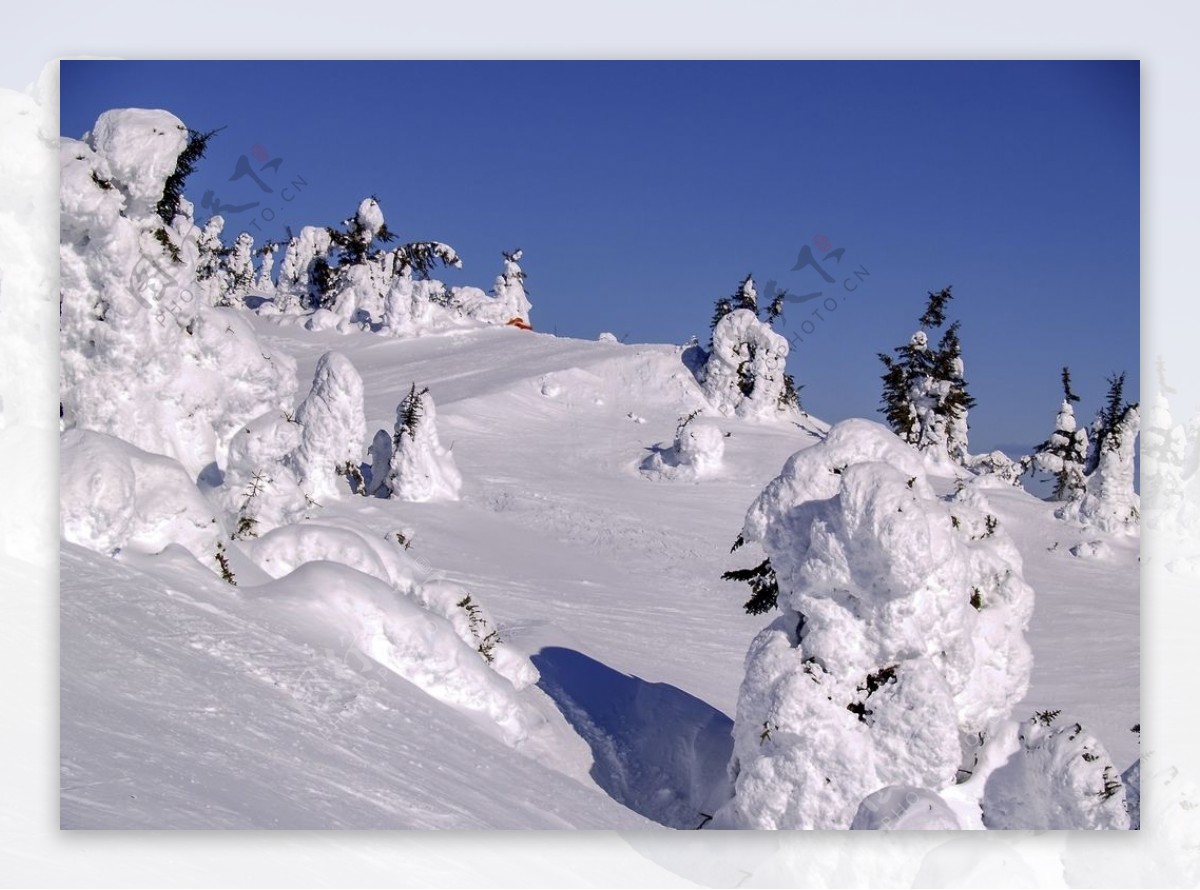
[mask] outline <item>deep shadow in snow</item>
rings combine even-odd
[[[732,750],[732,720],[703,701],[669,684],[655,683],[621,673],[575,650],[549,646],[531,658],[541,675],[539,685],[552,699],[592,750],[595,762],[590,774],[610,796],[634,811],[671,828],[697,829],[731,793],[726,770]]]

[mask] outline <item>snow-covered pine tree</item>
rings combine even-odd
[[[1109,533],[1136,533],[1139,525],[1140,511],[1140,498],[1135,488],[1135,466],[1136,446],[1141,420],[1138,404],[1125,402],[1123,395],[1125,373],[1109,377],[1109,390],[1106,402],[1093,425],[1089,442],[1086,491],[1079,504],[1078,518],[1087,525]]]
[[[1084,472],[1089,475],[1097,469],[1105,441],[1116,432],[1127,412],[1137,408],[1137,403],[1129,403],[1124,399],[1125,371],[1108,377],[1109,387],[1104,405],[1097,414],[1090,428],[1088,455]]]
[[[747,275],[732,296],[719,299],[714,310],[712,337],[705,363],[698,373],[698,378],[711,405],[723,414],[744,417],[770,417],[800,411],[798,388],[785,368],[789,347],[788,341],[771,329],[770,322],[761,321],[758,316],[757,291],[752,277]]]
[[[343,355],[333,351],[323,354],[317,364],[311,391],[297,409],[295,417],[302,430],[300,443],[290,459],[308,494],[315,500],[337,496],[345,489],[341,476],[351,476],[355,493],[362,478],[353,479],[361,459],[366,428],[362,380],[352,363]]]
[[[237,236],[225,263],[228,273],[228,289],[223,303],[227,305],[233,301],[247,294],[253,283],[254,277],[253,254],[253,237],[246,232],[242,232]]]
[[[436,409],[427,388],[418,391],[414,382],[409,394],[398,404],[390,468],[387,484],[391,497],[409,501],[457,500],[462,481],[450,451],[441,446],[436,427]]]
[[[260,266],[254,287],[260,292],[269,293],[275,290],[273,275],[274,260],[279,247],[277,242],[269,240],[258,249],[257,253],[260,257]]]
[[[748,274],[739,285],[732,299],[733,309],[749,309],[757,315],[759,310],[756,287],[752,275]]]
[[[1064,397],[1057,416],[1055,430],[1049,438],[1035,449],[1033,465],[1039,470],[1053,475],[1055,479],[1054,501],[1075,501],[1083,497],[1086,485],[1084,469],[1087,460],[1088,446],[1086,429],[1078,427],[1075,417],[1073,405],[1080,398],[1072,391],[1069,367],[1063,367],[1061,376]]]
[[[929,294],[926,307],[919,319],[920,328],[905,345],[894,349],[895,357],[880,352],[879,357],[885,368],[881,411],[894,432],[907,442],[920,450],[943,454],[959,464],[967,460],[968,412],[976,403],[967,391],[959,335],[960,322],[956,321],[945,329],[936,348],[931,347],[927,330],[941,328],[946,322],[946,307],[953,295],[950,286]]]
[[[503,251],[504,267],[502,274],[496,278],[493,290],[493,296],[500,305],[506,322],[520,321],[528,326],[531,306],[524,284],[525,274],[519,264],[524,252],[519,248],[511,252]]]
[[[724,828],[848,828],[865,796],[892,784],[938,791],[953,784],[969,750],[966,740],[992,733],[1026,692],[1033,658],[1023,636],[1033,610],[1033,590],[1022,580],[1020,555],[977,489],[950,504],[936,494],[922,457],[881,425],[858,419],[836,424],[821,443],[794,454],[747,512],[742,540],[762,545],[767,561],[734,577],[751,583],[750,612],[779,608],[779,616],[758,634],[748,652],[736,710],[731,774],[736,795],[714,815],[713,825]]]

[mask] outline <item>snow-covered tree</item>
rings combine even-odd
[[[722,414],[750,418],[775,417],[798,410],[799,402],[794,382],[784,369],[789,348],[788,341],[759,319],[752,308],[735,308],[722,315],[715,323],[710,351],[699,376],[702,388],[709,403]],[[753,281],[748,277],[738,289],[743,298],[750,301],[754,292]]]
[[[1072,390],[1069,368],[1065,367],[1061,370],[1064,395],[1056,420],[1055,430],[1049,438],[1035,449],[1034,467],[1055,477],[1055,485],[1053,496],[1055,500],[1071,502],[1082,498],[1086,487],[1085,468],[1088,452],[1087,429],[1078,426],[1072,405],[1080,399]]]
[[[226,263],[228,274],[228,287],[223,304],[228,305],[231,300],[245,296],[253,284],[254,277],[253,254],[253,237],[244,232],[239,234],[230,250]]]
[[[720,321],[731,312],[742,309],[751,311],[757,318],[759,313],[758,298],[756,286],[752,276],[748,274],[740,283],[738,287],[732,295],[719,297],[716,301],[710,327],[715,335],[715,330]]]
[[[366,430],[362,379],[348,358],[333,351],[323,354],[317,364],[311,391],[297,409],[295,418],[302,431],[300,443],[290,459],[311,498],[318,501],[346,491],[347,479],[354,494],[361,491],[363,481],[359,469]]]
[[[1060,720],[1059,712],[1049,711],[1039,713],[1020,725],[1018,747],[1006,763],[989,775],[981,803],[984,824],[991,829],[1076,830],[1127,829],[1131,826],[1124,788],[1117,769],[1101,743],[1079,724]]]
[[[1104,428],[1097,451],[1095,468],[1087,478],[1085,494],[1079,504],[1079,517],[1085,524],[1109,533],[1138,531],[1141,499],[1135,489],[1135,466],[1136,446],[1140,425],[1140,413],[1137,404],[1126,405],[1112,424]]]
[[[926,308],[919,320],[921,327],[904,346],[896,348],[894,357],[880,352],[879,357],[885,368],[881,411],[894,432],[912,446],[939,456],[943,455],[960,464],[968,460],[968,413],[975,403],[967,390],[957,320],[946,327],[936,348],[931,345],[927,329],[937,329],[946,324],[946,307],[953,295],[950,286],[929,294]]]
[[[507,315],[506,323],[516,319],[528,325],[531,306],[524,286],[525,274],[519,264],[524,252],[519,248],[511,252],[503,252],[504,264],[503,270],[494,283],[493,296],[503,308],[503,314]]]
[[[398,404],[389,477],[387,483],[391,497],[409,501],[457,500],[462,481],[450,451],[441,446],[436,427],[436,409],[427,388],[418,391],[414,382],[409,394]]]
[[[257,252],[260,257],[260,266],[255,283],[255,287],[260,293],[271,294],[275,289],[273,274],[274,261],[279,245],[273,241],[267,241]]]
[[[794,454],[750,508],[742,534],[744,542],[761,544],[775,575],[779,615],[751,644],[736,711],[731,772],[736,794],[715,816],[714,824],[725,828],[848,828],[864,798],[884,786],[905,785],[938,792],[952,785],[967,755],[966,740],[991,731],[1026,693],[1032,659],[1023,634],[1032,613],[1033,591],[1023,582],[1020,555],[977,491],[948,503],[933,490],[920,455],[883,427],[860,419],[836,424],[822,443]]]
[[[60,205],[60,331],[62,428],[89,429],[117,436],[148,452],[175,457],[194,481],[209,465],[223,466],[231,439],[251,419],[291,404],[295,386],[295,362],[258,338],[240,314],[211,306],[201,286],[201,249],[181,198],[175,197],[169,225],[158,212],[168,181],[182,169],[178,160],[189,142],[188,128],[168,111],[119,108],[102,114],[85,141],[62,139]]]
[[[327,229],[323,227],[304,226],[298,235],[290,238],[282,262],[278,282],[279,295],[275,304],[284,312],[303,311],[318,303],[327,292],[331,282],[329,255],[332,248],[332,240]]]
[[[724,435],[716,426],[698,420],[700,412],[696,411],[680,419],[672,446],[655,452],[642,463],[641,471],[650,478],[679,479],[692,481],[712,475],[720,468],[724,452]]]

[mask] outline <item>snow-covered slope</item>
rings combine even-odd
[[[445,287],[429,273],[459,258],[445,243],[413,240],[391,248],[379,203],[369,197],[342,229],[307,227],[287,246],[276,281],[244,232],[223,250],[216,217],[199,229],[180,183],[207,140],[164,110],[107,111],[84,140],[62,139],[60,469],[63,629],[63,823],[68,826],[617,827],[846,826],[908,825],[1125,827],[1130,821],[1120,776],[1137,755],[1137,547],[1130,492],[1132,437],[1113,453],[1103,497],[1118,505],[1119,533],[1091,530],[999,480],[920,455],[879,424],[853,419],[831,429],[800,411],[783,364],[787,345],[756,315],[750,278],[739,293],[749,304],[718,321],[710,358],[698,348],[565,340],[532,332],[520,250],[509,251],[492,291]],[[743,613],[746,588],[720,579],[724,571],[756,565],[765,554],[778,570],[776,622]],[[830,685],[797,694],[819,666]],[[1059,789],[1026,810],[1029,787]]]
[[[383,535],[403,529],[410,557],[439,579],[457,584],[486,606],[504,647],[529,656],[541,679],[521,699],[545,717],[547,729],[525,748],[507,746],[494,725],[459,705],[438,700],[330,636],[255,589],[270,582],[241,552],[258,543],[229,542],[237,589],[180,552],[108,558],[67,545],[63,560],[63,824],[71,826],[613,827],[658,824],[694,828],[726,797],[731,723],[749,642],[770,618],[744,615],[745,587],[720,580],[722,571],[758,561],[758,552],[728,553],[749,506],[792,453],[815,443],[827,428],[811,418],[764,424],[713,415],[708,421],[728,434],[720,473],[697,481],[650,479],[639,470],[648,453],[671,446],[678,419],[703,403],[678,348],[567,340],[503,327],[400,341],[365,333],[314,332],[251,318],[260,338],[297,360],[299,380],[310,379],[321,356],[333,348],[351,358],[364,383],[367,435],[394,425],[397,405],[415,382],[437,399],[439,434],[463,477],[460,501],[419,503],[344,495],[322,505],[317,522],[356,522]],[[1136,758],[1138,708],[1136,541],[1114,542],[1104,560],[1081,560],[1068,552],[1080,534],[1052,516],[1052,507],[1015,489],[994,489],[987,495],[1019,547],[1037,602],[1028,637],[1034,652],[1033,685],[1015,717],[1054,707],[1082,722],[1103,741],[1121,770]]]

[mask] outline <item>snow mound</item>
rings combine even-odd
[[[949,806],[939,795],[927,789],[901,785],[895,785],[883,788],[867,796],[860,805],[850,826],[851,830],[958,830],[962,827]]]
[[[711,476],[720,469],[725,447],[724,434],[714,425],[693,420],[681,424],[671,447],[657,450],[642,462],[641,469],[643,474],[652,479],[695,480]]]
[[[964,758],[963,739],[990,729],[1025,695],[1032,659],[1022,634],[1032,614],[1033,592],[1022,579],[1020,557],[977,491],[949,503],[934,494],[920,455],[885,428],[869,421],[851,420],[835,425],[822,443],[793,455],[748,511],[743,539],[762,544],[778,577],[780,616],[756,637],[747,655],[735,720],[734,776],[736,796],[717,816],[718,825],[749,828],[848,828],[861,799],[882,786],[907,785],[940,790],[951,785]]]
[[[60,457],[60,528],[63,539],[109,556],[127,548],[138,552],[157,553],[172,543],[180,544],[211,568],[217,543],[225,536],[213,510],[184,468],[174,459],[146,452],[103,433],[72,429],[62,435]]]
[[[1043,714],[1022,722],[1019,735],[1020,746],[1005,765],[994,771],[988,779],[982,802],[984,824],[991,829],[1128,829],[1130,825],[1125,792],[1117,771],[1102,744],[1077,722],[1054,726],[1056,714]]]
[[[404,597],[387,583],[346,566],[329,562],[309,561],[277,581],[246,590],[246,595],[273,601],[273,605],[290,614],[290,623],[298,636],[340,652],[356,652],[409,681],[437,699],[483,717],[498,730],[501,738],[511,746],[519,746],[544,725],[544,718],[521,700],[512,681],[491,669],[483,653],[465,643],[450,622]]]

